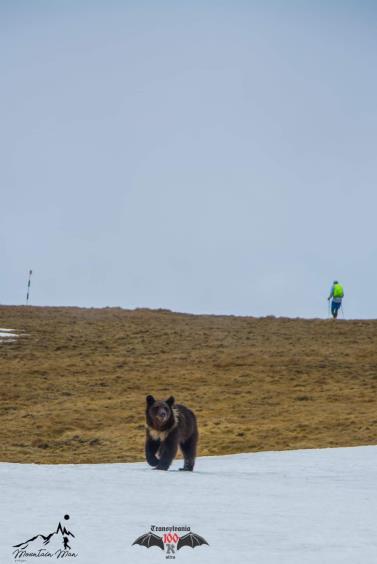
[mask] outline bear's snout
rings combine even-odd
[[[159,421],[164,422],[168,419],[169,415],[168,411],[166,408],[160,407],[157,412],[156,417]]]

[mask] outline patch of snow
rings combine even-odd
[[[3,340],[10,341],[15,341],[18,336],[13,329],[0,328],[0,344]]]
[[[79,555],[75,558],[65,558],[66,562],[93,564],[128,562],[135,564],[153,564],[166,561],[167,553],[156,546],[148,548],[132,544],[136,538],[149,531],[151,526],[190,526],[192,531],[202,536],[210,544],[194,548],[184,547],[174,554],[176,563],[217,564],[249,563],[262,564],[371,564],[377,562],[377,446],[261,453],[199,458],[194,472],[176,472],[182,461],[176,461],[171,471],[163,472],[150,469],[146,463],[83,465],[40,465],[0,463],[0,563],[13,563],[12,546],[40,534],[52,533],[67,513],[70,517],[68,524],[74,538],[69,537],[70,547]],[[27,563],[41,558],[26,558]]]

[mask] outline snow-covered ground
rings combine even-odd
[[[12,545],[28,542],[33,536],[53,533],[54,542],[62,542],[57,530],[58,523],[68,528],[65,534],[72,552],[78,557],[66,557],[63,561],[89,564],[138,563],[157,563],[166,561],[167,551],[155,546],[148,548],[132,544],[136,538],[150,530],[151,526],[188,526],[210,543],[195,548],[183,547],[178,551],[172,542],[175,560],[182,563],[319,564],[371,564],[377,562],[377,447],[348,448],[260,453],[198,459],[196,471],[192,473],[174,471],[181,465],[178,460],[170,472],[153,471],[143,463],[131,464],[38,466],[0,463],[0,563],[5,564],[14,561]],[[51,557],[27,557],[24,562],[51,562]],[[29,544],[35,549],[42,536]]]
[[[18,336],[13,329],[0,328],[0,343],[4,341],[14,341]]]

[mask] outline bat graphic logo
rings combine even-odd
[[[180,538],[177,544],[177,550],[178,550],[185,546],[188,546],[192,548],[205,544],[209,546],[208,542],[202,537],[199,535],[192,532],[190,532]]]
[[[162,539],[163,538],[151,532],[148,533],[144,534],[139,537],[134,541],[132,545],[138,544],[147,548],[149,548],[153,546],[157,546],[163,550],[164,550],[164,544]]]

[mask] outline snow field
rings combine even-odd
[[[145,463],[94,465],[39,465],[0,464],[0,563],[13,562],[12,546],[40,533],[50,533],[67,512],[70,516],[69,526],[75,537],[71,545],[79,557],[65,561],[92,564],[127,562],[137,564],[165,562],[166,553],[157,547],[148,548],[132,544],[137,537],[149,531],[151,526],[188,526],[207,540],[210,546],[184,547],[175,555],[177,562],[205,563],[306,564],[371,564],[377,561],[377,447],[362,447],[261,453],[199,458],[194,473],[176,471],[182,463],[177,461],[169,472],[153,471]],[[51,559],[29,559],[25,561],[46,561]]]

